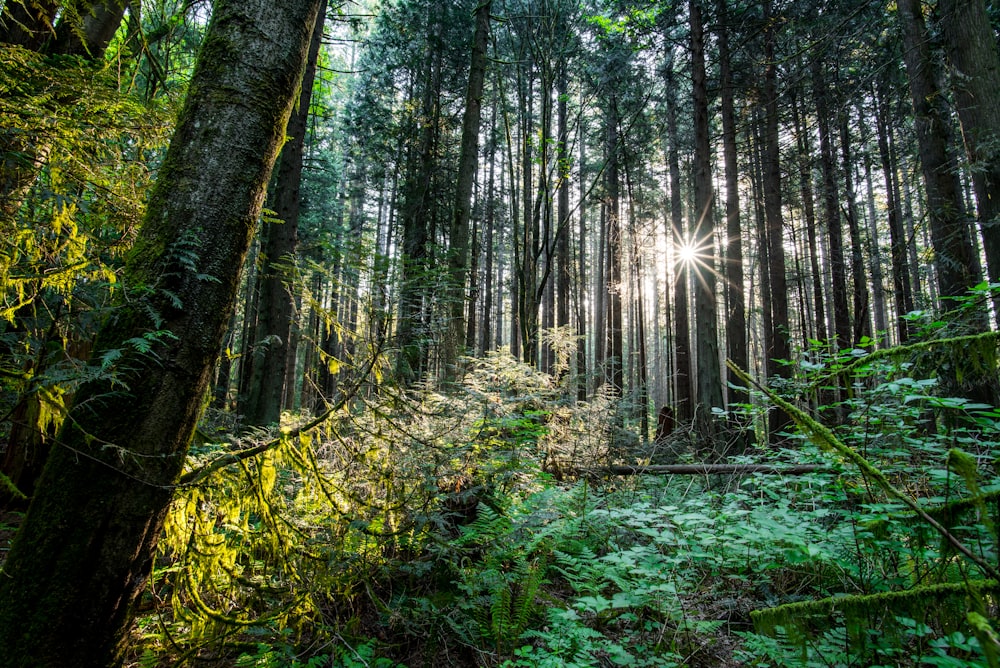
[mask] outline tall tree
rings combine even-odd
[[[958,303],[946,298],[961,296],[981,280],[974,254],[955,162],[948,145],[951,137],[946,101],[936,80],[930,40],[920,0],[899,0],[898,11],[918,144],[920,163],[926,192],[928,217],[934,254],[934,261],[942,309],[954,309]],[[979,313],[977,328],[986,324]]]
[[[953,69],[951,79],[976,196],[981,232],[991,281],[1000,283],[1000,53],[984,0],[942,0],[939,4],[940,24],[947,42],[949,58]]]
[[[694,276],[697,377],[697,402],[696,427],[699,434],[709,443],[714,442],[715,424],[713,409],[723,409],[722,384],[717,327],[716,270],[715,252],[713,176],[711,170],[711,146],[709,132],[708,88],[706,78],[704,32],[701,6],[699,0],[689,0],[694,125],[694,189],[695,215],[691,242],[696,254],[691,265]]]
[[[727,356],[741,369],[749,369],[746,327],[742,232],[740,213],[739,172],[737,158],[737,131],[728,21],[731,15],[724,0],[715,0],[718,19],[717,39],[720,71],[719,76],[724,167],[726,188],[726,233],[725,256],[726,328]],[[735,389],[743,384],[729,371],[730,388],[728,398],[730,404],[745,403],[750,399],[745,391]]]
[[[832,280],[833,318],[836,347],[842,351],[851,345],[851,329],[847,282],[847,265],[845,260],[840,205],[841,199],[836,173],[831,112],[826,77],[820,57],[812,60],[812,75],[820,148],[820,162],[822,174],[824,208],[829,242],[829,262]]]
[[[267,224],[262,231],[260,270],[257,275],[256,331],[253,340],[253,349],[249,357],[249,394],[242,409],[247,426],[264,426],[279,423],[289,359],[294,368],[294,350],[292,336],[295,307],[294,291],[297,278],[296,259],[301,198],[300,194],[305,138],[325,16],[325,0],[323,0],[311,42],[307,65],[296,108],[289,121],[287,131],[288,138],[278,160],[271,207],[278,220]]]
[[[320,0],[218,0],[182,113],[124,277],[134,295],[100,331],[95,349],[108,360],[117,355],[121,381],[129,388],[126,396],[111,379],[95,380],[82,388],[44,470],[36,496],[12,544],[0,578],[0,654],[8,666],[22,667],[106,666],[121,664],[135,606],[148,578],[162,524],[196,424],[234,302],[240,269],[262,208],[267,181],[281,145],[304,66]],[[151,342],[153,348],[145,353],[127,342],[137,338]]]
[[[414,383],[427,371],[428,355],[428,247],[431,235],[430,224],[433,194],[430,190],[435,162],[435,150],[439,132],[440,94],[442,70],[441,35],[440,16],[428,16],[427,49],[419,82],[420,94],[419,100],[420,110],[411,124],[418,132],[417,143],[408,145],[403,192],[401,256],[400,286],[396,336],[399,350],[396,367],[401,383],[408,385]]]
[[[778,104],[777,71],[778,64],[775,55],[775,45],[777,38],[777,21],[773,17],[773,0],[764,0],[764,66],[763,99],[764,110],[763,183],[764,211],[766,222],[768,262],[766,267],[770,288],[770,306],[772,325],[772,337],[766,343],[766,359],[768,374],[786,377],[790,374],[789,362],[790,354],[790,335],[784,242],[784,227],[782,211],[782,185],[780,158]],[[770,426],[773,435],[790,424],[790,418],[779,411],[772,411]]]
[[[475,27],[464,111],[454,212],[450,230],[448,307],[450,311],[449,332],[443,345],[443,370],[446,380],[456,379],[458,352],[465,335],[466,286],[468,282],[469,252],[469,231],[472,209],[473,189],[479,162],[479,136],[482,101],[487,59],[486,52],[489,29],[491,0],[483,0],[475,10]]]
[[[692,381],[691,376],[691,354],[688,294],[688,267],[681,263],[675,263],[673,293],[675,372],[676,388],[674,414],[677,421],[683,423],[690,421],[694,414]],[[665,81],[667,92],[667,157],[669,175],[670,207],[670,228],[668,233],[676,248],[688,242],[688,232],[686,228],[682,203],[679,146],[680,142],[677,123],[677,91],[672,57],[666,66]]]

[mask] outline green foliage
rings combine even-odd
[[[639,477],[616,481],[555,480],[548,471],[552,462],[612,461],[604,439],[614,418],[612,403],[569,406],[559,383],[501,354],[474,363],[461,390],[447,396],[426,391],[411,398],[373,394],[321,427],[281,440],[280,446],[213,473],[182,494],[169,518],[152,592],[165,602],[144,623],[148,651],[180,657],[233,647],[231,657],[250,665],[298,665],[323,656],[334,665],[423,665],[447,658],[468,665],[544,666],[817,665],[994,665],[996,587],[979,579],[977,560],[996,563],[996,499],[1000,485],[990,467],[1000,452],[994,409],[959,401],[931,404],[941,385],[908,374],[912,366],[889,355],[849,362],[854,391],[843,405],[846,423],[829,429],[804,413],[796,416],[827,452],[800,437],[788,448],[751,450],[739,462],[819,462],[832,453],[862,468],[789,477],[754,475],[731,480]],[[251,444],[200,444],[192,450],[191,470]],[[924,514],[972,554],[973,560],[927,523]],[[927,426],[928,411],[950,412],[950,419]]]

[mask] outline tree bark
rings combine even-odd
[[[790,327],[788,309],[786,271],[782,209],[781,178],[778,119],[777,64],[775,60],[775,24],[772,14],[772,1],[766,0],[764,7],[764,47],[765,65],[763,98],[765,119],[763,171],[764,206],[767,231],[768,255],[768,274],[770,286],[770,306],[773,330],[766,353],[776,376],[790,377]],[[770,428],[773,436],[790,425],[790,419],[783,412],[776,410],[771,413]]]
[[[827,86],[821,62],[818,58],[812,61],[813,90],[816,110],[818,131],[820,142],[820,160],[823,183],[823,197],[830,253],[829,262],[832,280],[833,318],[837,350],[845,350],[851,346],[851,329],[847,282],[847,267],[844,254],[843,239],[840,211],[840,194],[837,182]]]
[[[736,125],[728,30],[725,19],[727,12],[725,0],[716,0],[719,25],[717,36],[719,53],[721,110],[724,166],[726,187],[726,228],[725,283],[727,308],[726,323],[727,357],[739,368],[749,368],[745,305],[742,232],[740,217],[739,172],[737,157]],[[729,404],[743,404],[750,400],[746,391],[733,389],[742,385],[730,371],[728,398]]]
[[[688,268],[682,264],[675,262],[674,287],[674,319],[675,331],[674,344],[676,364],[675,368],[676,388],[674,413],[678,423],[688,423],[693,417],[693,391],[691,379],[691,354],[688,294]],[[675,249],[688,241],[688,232],[684,223],[680,183],[679,139],[676,119],[677,113],[676,88],[674,82],[673,61],[667,64],[666,77],[668,116],[667,120],[668,162],[670,194],[671,227],[669,234]]]
[[[896,326],[899,345],[905,343],[909,338],[910,323],[903,317],[914,310],[912,287],[907,258],[907,240],[901,214],[898,181],[896,174],[896,165],[890,150],[890,131],[884,95],[877,91],[875,95],[877,141],[886,194],[886,210],[891,244],[890,255],[895,302]]]
[[[428,243],[430,234],[428,217],[431,195],[429,191],[435,161],[434,148],[437,137],[437,125],[435,121],[438,114],[441,76],[441,49],[433,47],[439,40],[428,37],[428,47],[423,84],[421,110],[413,124],[420,129],[416,155],[408,155],[402,220],[401,269],[396,337],[399,350],[396,367],[400,382],[406,386],[414,384],[426,372],[428,353],[425,301],[429,294],[427,275]],[[436,24],[430,29],[439,33],[440,27]]]
[[[940,24],[948,45],[948,52],[952,67],[952,84],[976,196],[980,228],[991,282],[1000,282],[1000,51],[983,0],[942,0],[939,4]]]
[[[489,31],[491,0],[484,0],[475,11],[475,26],[463,121],[454,213],[450,230],[448,307],[450,311],[449,330],[443,346],[443,376],[448,381],[454,381],[457,376],[457,361],[465,336],[466,287],[469,283],[469,230],[472,210],[473,190],[479,162],[479,137],[482,101],[487,58],[486,52]]]
[[[956,308],[959,303],[946,297],[960,297],[982,280],[977,271],[955,163],[949,152],[950,126],[944,98],[935,79],[935,71],[920,0],[899,0],[898,7],[904,46],[904,59],[908,75],[922,172],[925,185],[929,220],[941,307],[945,311]],[[985,318],[979,313],[974,324],[978,328],[985,327]]]
[[[286,133],[288,137],[279,157],[271,207],[278,219],[264,227],[261,269],[258,275],[258,298],[254,353],[250,356],[251,380],[244,422],[248,426],[260,427],[279,423],[288,361],[294,349],[291,345],[295,308],[294,285],[297,278],[296,259],[305,137],[325,15],[325,0],[318,14],[296,109],[289,121]]]
[[[607,244],[608,272],[606,277],[607,307],[605,363],[607,367],[606,379],[614,396],[621,396],[624,388],[623,364],[624,360],[622,306],[622,248],[620,210],[618,123],[617,98],[613,93],[608,103],[605,120],[606,146],[605,192],[607,213]]]
[[[184,107],[124,275],[133,294],[98,334],[97,355],[121,354],[116,365],[128,390],[105,379],[83,386],[39,482],[38,492],[11,547],[0,578],[0,653],[7,666],[78,667],[120,665],[135,605],[148,579],[162,523],[199,416],[235,298],[240,270],[262,207],[267,181],[278,152],[302,74],[319,0],[218,0]],[[143,337],[153,349],[143,354],[128,341]]]
[[[697,377],[697,395],[696,431],[706,443],[716,447],[713,408],[723,409],[721,364],[719,357],[717,322],[714,197],[711,168],[708,107],[708,93],[705,68],[704,35],[701,7],[698,0],[691,0],[689,5],[692,59],[692,83],[694,139],[694,169],[695,223],[692,236],[692,243],[697,252],[692,268],[694,274]]]

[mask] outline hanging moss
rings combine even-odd
[[[983,608],[986,600],[994,606],[1000,599],[1000,584],[995,580],[975,581],[927,585],[904,591],[883,592],[869,595],[838,596],[812,601],[797,602],[751,612],[751,619],[758,633],[773,636],[779,627],[784,629],[792,643],[801,644],[811,637],[815,629],[824,629],[835,625],[837,617],[842,617],[852,646],[856,649],[864,646],[867,629],[879,628],[884,636],[895,634],[899,626],[898,617],[914,619],[945,632],[952,632],[967,622],[967,613],[973,608]]]

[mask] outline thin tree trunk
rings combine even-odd
[[[252,357],[251,388],[244,415],[246,426],[264,426],[278,423],[282,408],[287,362],[290,357],[294,360],[291,337],[295,310],[294,299],[294,284],[297,279],[296,258],[301,197],[300,193],[306,130],[325,16],[325,3],[323,1],[310,47],[309,57],[296,109],[288,123],[287,133],[289,138],[283,148],[278,162],[272,205],[279,222],[267,225],[261,249],[263,259],[258,277],[259,283],[255,343],[259,348]]]
[[[879,232],[877,222],[874,182],[872,171],[872,155],[867,151],[864,158],[867,213],[868,223],[867,229],[869,250],[868,258],[872,279],[872,298],[874,318],[875,334],[874,338],[877,347],[883,347],[889,326],[887,316],[884,286],[884,275],[882,261],[882,248],[879,242]]]
[[[833,314],[834,330],[837,350],[847,350],[851,344],[851,328],[847,281],[847,267],[844,255],[840,208],[840,194],[837,182],[830,115],[828,90],[820,59],[815,59],[812,63],[813,88],[817,115],[817,123],[820,142],[820,160],[823,182],[823,196],[829,245],[829,262],[832,281]]]
[[[606,112],[606,157],[605,184],[607,215],[607,241],[608,273],[606,277],[607,307],[606,351],[607,380],[613,395],[621,397],[624,387],[623,364],[624,360],[622,306],[622,276],[621,272],[622,248],[620,211],[619,176],[618,115],[616,95],[612,94]]]
[[[695,278],[695,324],[697,347],[697,397],[696,430],[707,446],[718,447],[713,410],[724,408],[717,326],[716,273],[714,228],[715,220],[711,165],[708,108],[708,93],[706,80],[703,25],[699,0],[690,0],[689,6],[691,33],[693,110],[694,114],[694,169],[695,225],[692,231],[692,243],[697,252],[692,268]]]
[[[909,338],[909,321],[904,317],[914,309],[912,286],[907,258],[907,240],[901,216],[899,190],[895,164],[890,151],[888,118],[883,95],[876,93],[875,97],[876,111],[876,133],[886,195],[886,211],[890,236],[890,254],[895,302],[896,324],[898,343],[903,345]]]
[[[727,356],[738,368],[745,369],[749,367],[746,328],[742,233],[740,216],[739,169],[737,161],[736,126],[729,40],[729,32],[725,22],[728,14],[725,0],[717,0],[716,4],[719,23],[717,35],[720,71],[722,132],[726,191],[726,231],[725,282],[727,310],[726,321]],[[747,391],[734,389],[743,385],[730,371],[728,378],[730,384],[728,399],[730,404],[744,404],[750,400]]]
[[[674,343],[676,366],[675,370],[676,388],[674,413],[677,423],[688,423],[693,417],[693,390],[691,376],[691,351],[688,306],[688,267],[675,262],[673,312],[675,339]],[[668,117],[667,121],[668,145],[668,163],[670,188],[671,236],[674,248],[688,242],[688,232],[685,228],[680,187],[679,137],[676,120],[677,112],[676,92],[672,60],[667,66],[666,77]]]
[[[454,381],[457,377],[457,363],[461,345],[465,338],[466,287],[469,283],[469,230],[471,217],[474,185],[479,163],[479,136],[482,100],[486,67],[486,52],[489,30],[491,0],[486,0],[480,4],[475,13],[475,27],[464,111],[454,214],[449,235],[449,290],[446,296],[449,312],[449,330],[442,348],[442,363],[445,381]]]
[[[772,361],[775,375],[786,377],[790,376],[790,328],[788,310],[782,210],[781,177],[778,120],[777,64],[775,58],[775,23],[772,19],[772,0],[766,0],[764,7],[764,48],[765,66],[763,95],[765,118],[763,173],[764,205],[768,240],[768,275],[770,283],[770,306],[773,327],[772,336],[767,352],[768,359]],[[790,418],[782,412],[776,410],[771,413],[770,428],[772,436],[785,429],[790,423]]]
[[[854,325],[851,344],[856,345],[864,338],[872,339],[871,323],[868,290],[868,278],[865,271],[862,242],[858,218],[853,176],[854,167],[850,144],[850,136],[846,110],[840,119],[840,143],[843,162],[843,170],[846,204],[844,208],[851,244],[851,269],[853,285],[853,309]]]

